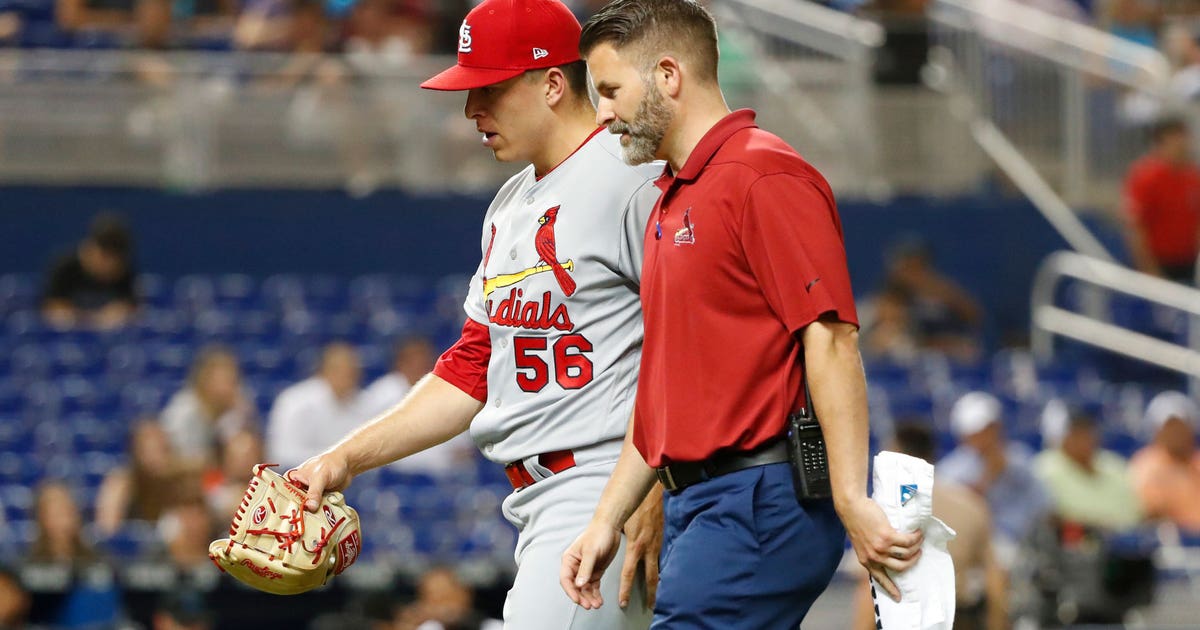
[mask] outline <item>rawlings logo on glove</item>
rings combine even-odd
[[[355,562],[361,550],[360,522],[356,510],[346,505],[340,492],[326,493],[322,498],[321,509],[314,513],[304,511],[305,493],[282,476],[269,469],[270,464],[259,464],[231,524],[228,538],[212,541],[208,555],[220,569],[246,584],[263,591],[282,595],[302,593],[325,584],[331,576],[339,574]]]

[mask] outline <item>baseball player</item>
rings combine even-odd
[[[486,0],[469,13],[459,31],[458,64],[421,85],[432,90],[468,90],[465,112],[498,160],[531,163],[502,187],[486,213],[481,238],[482,260],[470,285],[462,337],[400,404],[291,473],[294,480],[308,486],[311,510],[323,491],[342,489],[356,474],[431,447],[467,430],[487,458],[503,466],[515,490],[503,503],[504,516],[520,530],[516,552],[518,571],[504,607],[505,627],[526,630],[645,628],[650,624],[644,595],[631,584],[638,560],[645,560],[648,589],[657,581],[657,537],[661,535],[661,503],[651,499],[645,505],[643,526],[625,530],[631,549],[624,576],[615,576],[600,587],[624,606],[589,612],[577,606],[557,587],[558,560],[576,534],[585,527],[619,455],[633,405],[642,338],[639,286],[643,231],[658,192],[651,181],[661,168],[624,164],[618,140],[595,125],[595,112],[587,93],[586,67],[578,56],[579,23],[559,0]]]

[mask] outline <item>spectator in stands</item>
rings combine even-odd
[[[1002,566],[1009,567],[1015,558],[1016,547],[1030,531],[1032,526],[1045,515],[1050,502],[1044,489],[1031,470],[1033,455],[1031,449],[1020,443],[1007,441],[1002,424],[1002,405],[993,395],[977,390],[962,396],[951,409],[951,429],[960,444],[937,465],[941,478],[969,486],[985,498],[993,515],[996,538],[995,549]]]
[[[26,560],[32,563],[44,563],[73,568],[88,566],[98,569],[102,557],[83,540],[83,520],[80,508],[69,486],[60,481],[48,481],[39,486],[36,500],[37,538]],[[94,580],[73,571],[62,585],[64,592],[53,611],[35,611],[55,628],[62,630],[89,630],[97,628],[113,628],[118,619],[121,606],[120,593],[112,580]]]
[[[958,534],[947,546],[954,565],[956,584],[956,614],[953,626],[959,630],[1001,630],[1008,627],[1006,574],[994,560],[992,548],[992,519],[986,502],[971,489],[943,478],[937,473],[933,490],[933,512]],[[886,449],[934,462],[936,457],[933,433],[925,422],[908,420],[896,425],[895,432]],[[866,630],[876,628],[869,583],[864,580],[859,590],[855,628]]]
[[[414,337],[401,341],[396,347],[391,371],[373,382],[362,394],[367,417],[373,417],[394,407],[418,380],[432,371],[437,355],[431,341],[422,337]],[[395,462],[391,465],[392,469],[403,472],[435,475],[445,475],[461,469],[462,464],[474,461],[478,452],[468,433],[464,432],[444,443]]]
[[[63,31],[71,33],[86,31],[92,33],[127,34],[133,32],[135,21],[134,13],[138,0],[56,0],[54,14],[57,25]]]
[[[0,46],[10,46],[18,43],[19,39],[24,27],[24,21],[20,12],[9,10],[0,10]]]
[[[1080,410],[1070,411],[1059,400],[1049,404],[1043,416],[1043,442],[1047,449],[1037,455],[1034,461],[1034,473],[1048,491],[1054,513],[1062,519],[1076,524],[1115,532],[1130,529],[1141,520],[1126,461],[1115,453],[1100,448],[1100,436],[1095,418]]]
[[[423,574],[418,583],[416,601],[401,610],[396,623],[397,630],[501,630],[501,622],[487,618],[474,608],[472,589],[464,583],[454,570],[448,567],[434,567]]]
[[[7,568],[0,566],[0,630],[20,630],[26,628],[32,600],[30,594],[21,583],[17,575]]]
[[[912,361],[918,353],[918,344],[910,310],[910,293],[896,285],[889,285],[871,301],[872,308],[868,317],[864,317],[862,337],[862,351],[867,357],[905,363]]]
[[[1152,145],[1149,151],[1131,167],[1125,182],[1125,215],[1127,223],[1126,235],[1134,266],[1143,272],[1191,284],[1194,280],[1195,265],[1200,248],[1200,170],[1193,159],[1190,147],[1191,139],[1188,126],[1182,119],[1166,118],[1154,125],[1152,131]]]
[[[198,592],[191,590],[184,590],[171,592],[163,596],[158,603],[153,619],[153,630],[207,630],[212,627],[208,607],[202,595]]]
[[[219,346],[211,346],[201,350],[191,367],[186,386],[173,395],[161,413],[160,420],[178,457],[193,460],[201,464],[219,465],[224,445],[233,435],[253,427],[254,409],[243,391],[237,357],[229,349]]]
[[[1158,32],[1162,19],[1161,3],[1151,0],[1108,0],[1101,4],[1099,20],[1102,26],[1114,35],[1151,48],[1157,48]]]
[[[123,221],[111,215],[100,215],[92,223],[88,234],[74,252],[63,256],[54,265],[49,273],[43,297],[42,314],[53,324],[61,326],[90,326],[102,328],[120,327],[136,313],[138,301],[132,263],[132,239]]]
[[[1137,494],[1148,518],[1169,520],[1190,535],[1200,535],[1200,452],[1196,447],[1196,429],[1200,421],[1200,410],[1195,402],[1180,392],[1169,391],[1160,394],[1152,399],[1146,410],[1145,421],[1154,433],[1153,441],[1134,455],[1130,466]]]
[[[177,457],[161,424],[152,418],[136,422],[131,434],[129,449],[131,464],[115,469],[105,476],[97,496],[96,505],[96,520],[100,533],[107,536],[116,533],[127,519],[157,521],[167,510],[178,502],[191,500],[201,495],[201,472],[194,462],[188,462]]]
[[[365,71],[379,71],[397,68],[417,57],[427,54],[432,46],[432,8],[422,0],[358,0],[351,10],[347,20],[345,49],[350,62],[359,69]]]
[[[230,438],[225,447],[221,467],[206,474],[205,485],[205,492],[210,510],[220,518],[232,517],[241,500],[252,475],[252,470],[255,465],[264,461],[262,440],[257,433],[242,431]]]
[[[978,303],[966,290],[935,268],[932,252],[925,240],[917,235],[906,235],[889,247],[886,275],[887,291],[894,292],[896,297],[907,293],[909,310],[921,347],[939,351],[961,360],[974,360],[980,352],[977,336],[982,320],[982,310]]]
[[[344,343],[332,343],[323,350],[317,374],[282,391],[276,399],[270,412],[266,432],[267,459],[285,469],[298,466],[307,459],[331,446],[368,418],[363,405],[360,391],[361,371],[360,357],[354,347]]]
[[[331,47],[332,24],[324,3],[319,0],[250,0],[243,5],[234,27],[233,38],[234,47],[241,50],[263,50],[309,54],[325,52]]]
[[[37,536],[28,558],[31,562],[65,564],[89,563],[99,559],[98,554],[84,542],[82,535],[83,525],[81,511],[70,487],[63,481],[50,481],[42,483],[37,492],[35,501]]]
[[[437,354],[431,342],[423,337],[411,337],[398,343],[394,350],[391,371],[376,380],[364,390],[363,396],[365,404],[372,414],[388,409],[397,404],[414,384],[431,371],[437,358]]]
[[[207,568],[211,566],[207,548],[214,537],[214,521],[201,497],[195,495],[193,499],[176,503],[160,518],[158,526],[166,557],[174,567],[184,569]]]

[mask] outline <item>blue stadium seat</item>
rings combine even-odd
[[[216,288],[214,280],[210,275],[185,275],[176,280],[174,285],[173,308],[193,312],[213,308],[216,301]]]
[[[256,309],[249,309],[238,312],[233,318],[230,338],[233,343],[238,343],[250,341],[271,344],[277,344],[281,335],[281,325],[279,316],[266,310]]]
[[[49,346],[50,359],[53,364],[53,370],[57,373],[83,376],[93,378],[102,373],[105,365],[103,351],[99,344],[94,342],[82,343],[74,341],[60,341]]]
[[[259,293],[257,282],[251,276],[243,274],[224,274],[215,278],[215,294],[216,302],[222,309],[243,310],[256,306],[259,302],[258,297]]]
[[[41,380],[31,382],[24,386],[22,407],[20,412],[22,417],[28,422],[39,422],[52,421],[58,417],[61,411],[63,394],[60,386],[56,381]]]
[[[65,417],[62,421],[71,435],[71,441],[74,452],[83,454],[88,452],[99,451],[107,453],[118,453],[123,451],[127,440],[125,423],[108,421],[91,414],[78,414]]]
[[[76,479],[86,488],[96,489],[107,475],[122,464],[123,457],[112,452],[98,451],[81,451],[79,457],[79,464],[75,471]]]
[[[152,522],[131,520],[124,523],[120,529],[111,536],[98,541],[99,548],[116,559],[129,560],[145,556],[159,551],[162,544],[156,524]]]
[[[0,275],[0,314],[5,314],[23,310],[31,310],[36,309],[39,295],[38,282],[35,276],[29,274],[10,273]]]
[[[2,484],[0,488],[0,503],[3,507],[5,520],[10,523],[33,517],[34,497],[32,487],[24,484]]]
[[[26,454],[32,452],[34,445],[33,434],[29,425],[20,418],[11,414],[0,414],[0,452],[11,452],[19,454]]]
[[[14,348],[9,357],[9,368],[7,372],[11,377],[26,382],[48,378],[52,372],[52,362],[48,350],[42,345],[31,343],[25,343]]]
[[[262,300],[265,307],[277,313],[282,313],[295,308],[303,308],[305,293],[304,286],[299,276],[294,274],[278,274],[266,278],[261,285]]]
[[[107,350],[105,373],[113,381],[130,381],[138,379],[145,375],[149,361],[144,347],[140,344],[115,344]]]
[[[31,487],[42,477],[42,468],[39,457],[33,454],[27,453],[0,452],[0,484],[22,485]]]
[[[190,344],[167,342],[147,344],[146,349],[148,361],[148,370],[154,376],[160,378],[171,378],[182,381],[187,372],[194,357],[195,352]]]
[[[137,287],[140,299],[144,305],[154,308],[161,308],[168,307],[172,299],[172,293],[170,288],[173,284],[161,274],[147,273],[139,273],[137,277]]]
[[[156,379],[131,383],[123,388],[120,394],[121,398],[121,414],[124,418],[133,419],[149,415],[156,415],[163,407],[167,398],[170,394],[161,380]]]
[[[171,309],[146,308],[141,312],[136,325],[138,335],[141,339],[162,342],[184,343],[189,342],[194,338],[194,332],[191,330],[187,315],[182,312]]]

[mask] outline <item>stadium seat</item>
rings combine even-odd
[[[10,273],[0,275],[0,315],[6,314],[18,311],[36,309],[39,292],[36,278],[29,274]]]
[[[31,453],[0,452],[0,484],[13,484],[31,487],[41,478],[42,470],[39,457]]]

